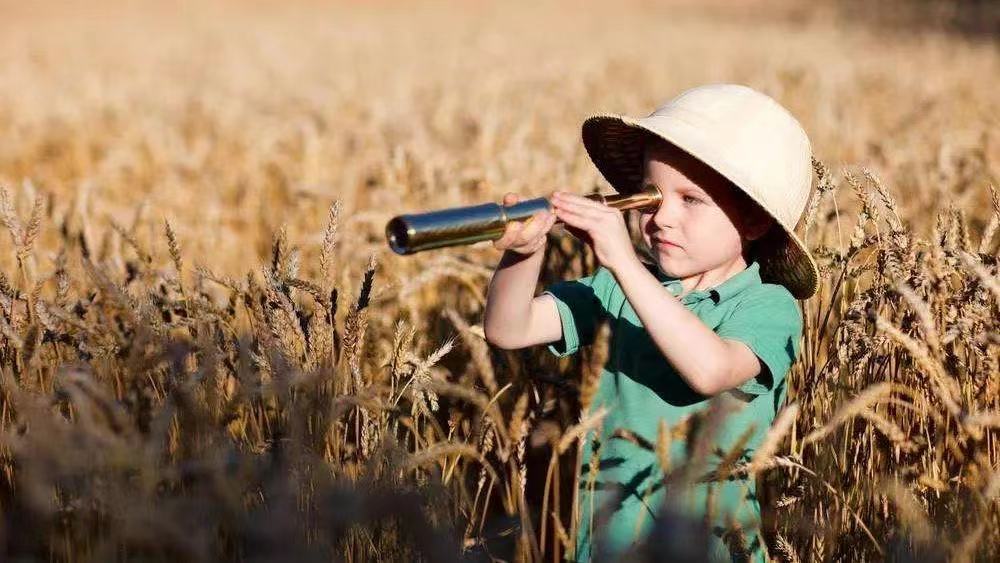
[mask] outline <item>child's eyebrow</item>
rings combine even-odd
[[[705,197],[709,197],[705,191],[699,187],[693,184],[686,184],[681,187],[681,190],[685,190]],[[649,181],[644,181],[644,187],[652,187],[658,189],[660,188],[655,182]]]

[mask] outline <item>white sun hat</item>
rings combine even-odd
[[[812,157],[809,139],[798,121],[784,107],[768,96],[747,86],[735,84],[710,84],[686,90],[645,117],[637,118],[616,114],[600,113],[587,118],[582,127],[583,143],[593,162],[615,190],[621,193],[634,193],[640,190],[643,177],[643,145],[649,133],[674,145],[710,167],[741,189],[775,219],[776,225],[754,244],[762,282],[782,284],[798,299],[807,299],[817,292],[819,274],[817,264],[795,232],[812,193]]]

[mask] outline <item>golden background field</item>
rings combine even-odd
[[[1000,55],[995,41],[926,29],[889,29],[822,2],[0,3],[0,369],[5,377],[2,412],[6,514],[39,514],[38,543],[7,543],[12,549],[63,560],[138,552],[162,555],[175,545],[115,523],[102,533],[76,521],[59,506],[75,493],[101,504],[99,489],[76,491],[52,475],[17,468],[60,463],[59,439],[70,449],[85,407],[73,401],[104,392],[124,419],[141,426],[132,389],[147,389],[150,413],[169,407],[176,374],[205,372],[213,375],[192,384],[218,439],[242,454],[266,451],[277,437],[271,420],[311,419],[306,441],[331,474],[352,479],[371,477],[372,435],[391,436],[427,470],[403,473],[421,482],[443,470],[448,491],[466,488],[475,496],[482,464],[461,443],[491,456],[489,429],[508,425],[511,450],[491,460],[516,468],[496,479],[516,518],[549,519],[546,560],[552,553],[554,519],[537,515],[546,478],[546,432],[560,432],[578,421],[578,398],[537,376],[586,382],[587,361],[557,364],[537,349],[513,353],[486,349],[480,328],[483,300],[499,252],[488,244],[397,257],[387,247],[382,229],[390,216],[501,199],[508,190],[536,198],[557,189],[610,191],[580,144],[580,124],[589,113],[644,115],[679,92],[704,82],[742,82],[773,96],[796,115],[829,173],[816,179],[824,194],[800,230],[823,266],[823,290],[806,304],[805,356],[788,376],[795,424],[774,435],[787,462],[769,472],[774,527],[772,555],[810,560],[878,557],[891,549],[890,531],[901,529],[957,558],[997,556],[998,282],[996,237],[1000,208],[988,187],[1000,176]],[[168,337],[202,350],[214,344],[235,358],[239,334],[258,344],[275,343],[296,371],[332,374],[318,397],[355,397],[343,421],[327,412],[313,420],[309,406],[295,395],[270,398],[266,389],[282,368],[272,360],[206,371],[201,353],[160,365]],[[447,381],[497,397],[498,413],[457,415],[423,404],[435,395],[429,380]],[[540,285],[580,275],[594,264],[586,249],[567,235],[555,235]],[[183,460],[203,458],[181,422],[168,422],[161,462],[145,467],[155,482]],[[480,516],[505,513],[455,492],[454,511],[476,523],[455,533],[471,546],[484,534]],[[349,559],[391,555],[361,528],[330,547]],[[65,475],[112,471],[101,461],[105,451],[68,465]],[[254,553],[204,540],[205,557],[246,558]],[[516,546],[520,557],[537,558],[538,531],[524,531]],[[394,400],[412,405],[412,428],[380,409]],[[159,513],[153,487],[145,517],[174,527],[172,514]],[[375,273],[368,307],[356,307],[366,269]],[[140,340],[130,328],[146,323],[161,342]],[[101,515],[125,515],[127,502],[95,509]],[[572,449],[559,470],[567,494]],[[265,383],[265,392],[235,374],[247,372]],[[900,280],[915,288],[917,297],[895,291]],[[71,378],[58,367],[72,361],[81,366]],[[78,396],[62,387],[104,389]],[[451,431],[430,421],[453,418]],[[84,264],[88,254],[105,278]],[[62,409],[27,406],[68,402]],[[339,288],[339,301],[329,303],[329,290]],[[128,439],[150,444],[144,431]]]

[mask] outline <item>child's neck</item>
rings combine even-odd
[[[685,278],[680,279],[683,290],[677,297],[682,297],[694,291],[699,291],[708,289],[720,285],[725,281],[734,275],[746,269],[748,265],[747,261],[741,254],[730,261],[714,269],[696,274]]]

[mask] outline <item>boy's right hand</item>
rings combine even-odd
[[[547,211],[541,211],[534,214],[527,221],[510,221],[506,226],[503,234],[500,238],[493,241],[494,247],[500,250],[508,250],[526,255],[531,255],[545,247],[547,240],[547,234],[551,229],[557,218],[555,214]],[[503,197],[503,206],[517,204],[520,199],[516,193],[508,192]]]

